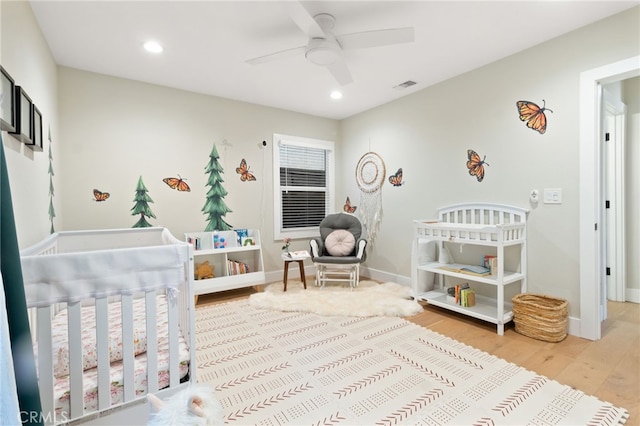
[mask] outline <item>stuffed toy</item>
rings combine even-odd
[[[147,426],[167,426],[171,425],[180,426],[203,426],[224,425],[224,415],[222,407],[220,403],[215,396],[214,389],[208,385],[200,384],[188,386],[189,387],[175,394],[165,401],[161,400],[153,394],[148,394],[147,399],[150,403],[151,407],[151,411]]]
[[[214,266],[209,264],[209,261],[206,261],[202,263],[195,263],[195,279],[198,280],[210,278],[215,278],[214,271]]]

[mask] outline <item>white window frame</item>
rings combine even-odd
[[[282,191],[288,188],[280,186],[280,147],[287,145],[320,149],[327,151],[328,157],[328,162],[326,171],[327,185],[324,190],[326,195],[325,211],[325,215],[329,214],[334,211],[335,201],[335,142],[331,141],[294,136],[279,134],[273,134],[273,177],[274,199],[274,240],[281,240],[288,237],[293,239],[300,238],[310,238],[318,235],[318,227],[304,227],[293,229],[283,229],[282,218]],[[290,188],[318,190],[317,187],[310,188],[302,187],[292,187]]]

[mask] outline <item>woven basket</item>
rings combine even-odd
[[[526,336],[540,340],[550,342],[558,342],[562,340],[566,337],[568,309],[568,302],[565,300],[546,295],[536,294],[518,294],[512,298],[515,327],[515,331]]]

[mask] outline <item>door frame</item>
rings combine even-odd
[[[605,166],[604,170],[606,190],[604,196],[607,201],[611,201],[609,208],[605,210],[606,225],[603,231],[606,239],[606,255],[602,257],[606,268],[610,268],[610,274],[606,276],[606,291],[602,301],[610,300],[620,302],[625,302],[626,274],[625,210],[625,144],[626,106],[619,97],[612,95],[604,86],[603,91],[603,120],[604,126],[602,138],[608,133],[610,138],[601,142],[604,146],[602,151],[605,156]],[[606,303],[604,311],[606,312]]]
[[[592,340],[599,340],[601,336],[602,293],[601,282],[603,243],[602,237],[603,223],[603,173],[600,136],[601,129],[602,89],[601,85],[630,78],[640,75],[640,55],[629,58],[580,73],[580,146],[579,150],[580,170],[579,174],[580,182],[580,327],[581,337]]]

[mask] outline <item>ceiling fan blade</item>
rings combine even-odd
[[[251,65],[255,65],[273,61],[283,59],[300,54],[304,54],[306,47],[304,46],[294,48],[285,50],[254,58],[245,61]]]
[[[313,17],[304,7],[299,1],[287,1],[286,4],[287,11],[292,19],[301,30],[310,38],[325,38],[325,33]]]
[[[353,79],[349,70],[345,62],[341,57],[336,62],[326,67],[330,72],[339,84],[343,86],[353,82]]]
[[[378,30],[355,33],[336,36],[336,39],[344,50],[366,48],[405,43],[413,42],[415,38],[413,26],[403,28]]]

